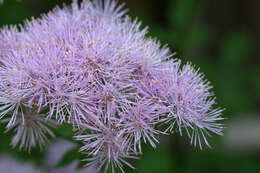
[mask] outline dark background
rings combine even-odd
[[[164,44],[168,44],[173,52],[177,53],[176,57],[186,62],[191,62],[203,72],[214,87],[214,91],[217,97],[218,106],[225,108],[224,115],[227,119],[223,121],[226,126],[223,137],[214,135],[209,140],[212,145],[212,149],[206,148],[200,150],[189,145],[189,140],[177,134],[161,138],[160,146],[155,150],[149,147],[144,147],[144,153],[140,160],[133,163],[138,169],[134,171],[126,169],[126,172],[147,173],[235,173],[260,173],[260,64],[260,0],[125,0],[129,13],[133,18],[137,17],[143,22],[143,26],[149,25],[149,36],[156,38]],[[47,12],[55,6],[71,2],[60,0],[5,0],[4,4],[0,5],[0,26],[12,24],[19,24],[32,17],[39,17],[41,13]],[[4,134],[0,133],[0,153],[8,153],[21,161],[30,161],[38,167],[45,169],[42,163],[45,153],[37,149],[33,150],[31,155],[11,149],[10,142],[11,133]],[[65,154],[58,166],[63,166],[80,157],[75,148]],[[56,128],[57,134],[70,141],[71,133],[69,127]],[[2,124],[1,133],[4,130]]]

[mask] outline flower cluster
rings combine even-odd
[[[123,165],[132,166],[126,161],[130,158],[136,159],[142,151],[142,143],[146,143],[155,148],[158,142],[159,135],[168,134],[174,131],[185,132],[189,136],[192,144],[202,147],[203,143],[209,145],[206,138],[211,132],[222,135],[222,124],[218,122],[221,118],[222,109],[215,107],[215,100],[209,82],[190,64],[181,64],[180,60],[174,59],[167,46],[163,46],[157,41],[146,36],[147,28],[141,29],[141,23],[125,15],[124,5],[118,5],[114,0],[94,0],[92,1],[84,1],[79,5],[77,1],[73,2],[71,6],[61,9],[57,7],[51,12],[38,19],[33,19],[18,27],[14,26],[2,28],[0,32],[0,119],[7,124],[7,131],[14,129],[16,133],[12,142],[13,146],[20,145],[20,147],[29,150],[37,144],[41,146],[46,143],[49,137],[54,135],[48,127],[67,123],[72,125],[76,132],[75,139],[83,142],[81,151],[87,155],[87,166],[96,166],[99,171],[106,171],[111,168],[119,167],[123,173]]]

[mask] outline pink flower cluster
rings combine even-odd
[[[218,122],[221,118],[222,109],[215,107],[215,101],[209,82],[190,64],[181,65],[180,60],[172,59],[172,55],[167,47],[162,45],[157,41],[146,36],[147,28],[141,29],[141,23],[136,20],[131,20],[122,6],[111,0],[95,0],[91,1],[84,1],[79,5],[75,0],[70,7],[58,8],[40,18],[25,22],[24,26],[13,26],[2,28],[0,32],[0,119],[7,124],[7,131],[14,129],[16,133],[12,142],[13,146],[20,145],[21,149],[29,150],[37,144],[41,146],[48,141],[48,136],[55,136],[48,126],[57,124],[70,123],[76,131],[75,139],[83,142],[81,151],[87,155],[87,166],[96,166],[98,170],[106,171],[111,168],[119,167],[123,173],[123,164],[133,167],[127,161],[129,157],[135,159],[142,151],[142,143],[146,143],[155,148],[158,142],[158,137],[176,131],[187,133],[192,143],[201,147],[203,143],[209,145],[206,138],[211,132],[222,135],[222,124]]]

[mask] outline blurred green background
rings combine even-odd
[[[177,53],[176,57],[181,59],[185,62],[190,61],[203,72],[214,87],[214,91],[217,97],[218,106],[226,108],[224,115],[227,119],[223,121],[226,126],[223,137],[214,135],[209,140],[212,145],[212,149],[206,148],[202,150],[190,146],[188,139],[181,137],[177,134],[160,138],[161,142],[156,150],[149,147],[144,147],[144,153],[140,160],[133,162],[137,170],[126,169],[126,173],[134,172],[139,173],[235,173],[260,173],[260,167],[260,57],[260,0],[254,0],[133,0],[125,0],[129,13],[133,18],[137,17],[143,22],[143,26],[149,25],[149,36],[156,38],[164,44],[168,44],[172,51]],[[0,26],[21,23],[26,19],[33,17],[39,17],[41,13],[47,12],[55,6],[71,2],[62,0],[5,0],[0,7]],[[28,161],[48,172],[45,164],[43,164],[46,152],[42,152],[38,149],[33,150],[31,154],[24,153],[10,147],[11,133],[4,134],[0,133],[0,154],[8,154],[22,161]],[[74,147],[65,153],[63,157],[55,167],[62,167],[81,157],[77,152],[78,147]],[[72,135],[70,127],[63,126],[56,130],[57,136],[61,135],[65,140],[70,140]],[[3,124],[0,132],[4,131]]]

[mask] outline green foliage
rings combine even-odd
[[[247,59],[250,55],[252,51],[252,40],[249,33],[241,31],[236,32],[236,30],[228,35],[227,36],[223,41],[223,44],[221,44],[220,49],[220,57],[221,57],[223,62],[228,64],[231,65],[239,65],[247,62]]]
[[[74,148],[68,151],[63,155],[61,160],[57,163],[56,167],[58,168],[63,167],[68,165],[79,158],[79,148]]]

